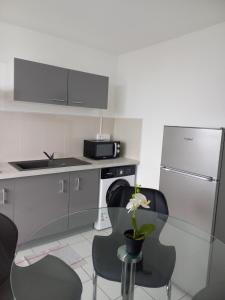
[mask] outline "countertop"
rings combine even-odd
[[[74,166],[55,168],[44,169],[34,170],[24,171],[20,171],[14,168],[14,167],[7,163],[0,163],[0,179],[20,178],[23,177],[34,176],[52,174],[70,172],[84,170],[99,169],[108,167],[112,167],[130,165],[138,165],[139,161],[127,158],[122,158],[99,160],[93,160],[82,157],[78,157],[76,158],[92,163],[89,165]]]

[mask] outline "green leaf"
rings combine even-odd
[[[155,229],[155,225],[153,224],[143,224],[138,231],[138,234],[141,235],[143,234],[145,236],[150,235]]]
[[[138,236],[134,239],[137,240],[142,240],[146,237],[143,235],[139,236]]]

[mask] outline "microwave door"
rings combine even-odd
[[[113,157],[114,153],[114,144],[110,142],[111,143],[104,143],[106,142],[97,144],[96,151],[96,157],[99,158],[106,158]]]

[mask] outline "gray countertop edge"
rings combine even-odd
[[[44,169],[34,170],[24,171],[20,171],[14,168],[14,167],[7,163],[0,163],[0,180],[6,179],[21,178],[25,177],[34,176],[53,174],[70,172],[86,170],[97,169],[105,168],[109,167],[113,167],[129,165],[138,165],[140,161],[136,160],[127,158],[123,158],[100,160],[92,160],[82,157],[78,157],[78,158],[91,163],[90,165],[73,166],[56,168]]]

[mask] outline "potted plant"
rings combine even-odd
[[[127,251],[130,255],[138,255],[142,249],[142,245],[146,236],[150,235],[155,229],[155,225],[153,224],[145,224],[141,225],[138,229],[136,214],[136,212],[139,207],[148,208],[150,207],[150,200],[147,200],[146,196],[141,193],[140,190],[141,185],[136,185],[135,188],[134,194],[132,194],[132,198],[129,201],[126,207],[128,209],[128,213],[132,212],[131,213],[131,221],[132,229],[130,229],[124,232]]]

